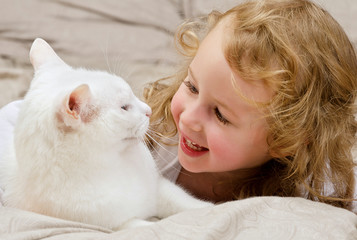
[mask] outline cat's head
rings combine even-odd
[[[115,144],[139,138],[143,138],[148,126],[151,113],[150,107],[138,99],[133,93],[129,85],[120,77],[101,71],[94,71],[83,69],[75,69],[66,64],[54,51],[47,42],[41,39],[36,39],[33,44],[30,51],[30,59],[35,71],[35,75],[30,88],[25,98],[26,106],[26,115],[31,114],[33,119],[37,121],[37,125],[45,129],[46,127],[57,131],[55,134],[77,139],[82,137],[90,141],[105,142],[105,144]]]

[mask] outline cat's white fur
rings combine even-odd
[[[162,218],[187,209],[205,207],[211,204],[193,198],[177,186],[160,176],[150,152],[142,141],[149,123],[150,108],[136,97],[127,83],[119,77],[105,72],[75,69],[64,63],[43,39],[35,39],[30,51],[30,59],[35,71],[35,75],[20,111],[14,134],[13,142],[7,155],[6,166],[1,167],[1,176],[5,181],[4,201],[5,205],[56,217],[93,224],[115,229],[125,226],[135,226],[141,223],[140,219],[144,219],[154,216]]]

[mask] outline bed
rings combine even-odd
[[[116,73],[125,78],[133,88],[139,97],[145,84],[172,73],[175,69],[178,57],[174,51],[173,36],[176,28],[185,19],[209,13],[212,9],[225,10],[240,2],[240,0],[113,0],[90,1],[86,0],[26,0],[0,0],[0,107],[14,100],[22,98],[32,78],[33,71],[28,59],[28,52],[32,42],[37,36],[47,40],[60,56],[71,65],[104,70]],[[207,208],[186,211],[156,222],[149,226],[115,232],[100,227],[67,221],[7,207],[0,206],[0,239],[77,239],[244,239],[357,239],[357,215],[346,210],[299,198],[259,197],[230,202]],[[357,47],[357,28],[355,24],[357,13],[357,2],[353,0],[344,0],[337,3],[333,0],[320,1],[343,26],[353,42]]]

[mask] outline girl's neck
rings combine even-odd
[[[200,199],[210,201],[216,203],[230,201],[234,199],[233,190],[233,186],[229,180],[229,174],[213,173],[193,173],[186,170],[182,168],[177,179],[176,183],[181,186],[194,196]]]

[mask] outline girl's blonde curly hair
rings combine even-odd
[[[165,84],[162,79],[150,85],[144,92],[144,97],[153,110],[151,126],[165,136],[173,136],[177,133],[170,109],[170,104],[173,96],[184,79],[187,75],[187,67],[195,55],[202,37],[223,19],[228,19],[229,24],[225,40],[224,54],[232,70],[245,81],[262,80],[276,92],[270,102],[256,105],[263,109],[269,126],[267,143],[274,158],[262,166],[252,169],[242,169],[235,180],[235,192],[231,195],[237,199],[253,196],[301,196],[311,199],[350,209],[354,190],[354,165],[351,150],[355,142],[356,122],[354,117],[357,82],[357,61],[354,48],[343,30],[330,14],[317,5],[307,0],[262,0],[260,1],[249,1],[235,7],[225,13],[213,12],[206,18],[184,23],[177,32],[176,37],[179,51],[187,57],[187,61],[176,75],[170,77],[173,81]]]

